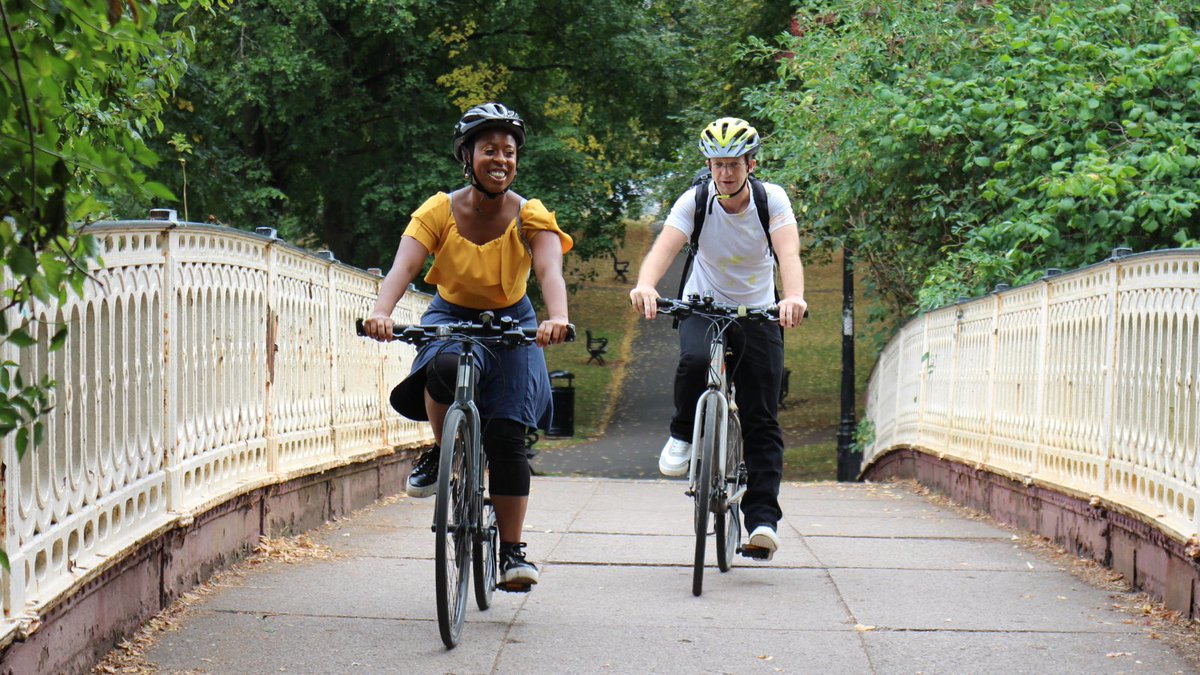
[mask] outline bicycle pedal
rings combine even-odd
[[[532,589],[532,584],[499,583],[496,587],[499,590],[511,593],[529,593]]]
[[[748,546],[744,545],[737,548],[737,553],[745,557],[746,557],[758,560],[770,560],[773,552],[768,549],[760,547]]]

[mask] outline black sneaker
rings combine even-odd
[[[499,555],[499,566],[500,578],[497,584],[497,588],[509,592],[528,592],[534,584],[538,582],[539,575],[537,567],[525,559],[525,555],[522,549],[527,545],[522,542],[514,544],[501,544]]]
[[[438,479],[440,451],[436,446],[425,451],[416,461],[407,482],[406,494],[412,497],[419,498],[429,497],[436,493]]]

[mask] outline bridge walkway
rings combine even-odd
[[[432,500],[398,499],[325,526],[313,535],[333,556],[292,563],[269,561],[225,579],[206,599],[194,605],[144,654],[149,665],[164,672],[217,673],[481,672],[499,673],[630,672],[1063,673],[1193,672],[1190,664],[1131,614],[1116,608],[1111,592],[1089,585],[1016,542],[1012,533],[920,496],[905,484],[790,484],[783,487],[782,549],[771,563],[741,559],[729,574],[709,568],[702,597],[691,595],[691,505],[679,481],[537,476],[527,526],[530,557],[542,567],[542,582],[528,595],[497,594],[493,608],[481,613],[472,603],[461,646],[448,652],[438,639],[433,586]]]

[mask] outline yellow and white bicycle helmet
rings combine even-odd
[[[698,145],[701,153],[708,159],[739,157],[753,152],[759,147],[760,141],[759,134],[747,121],[737,118],[726,117],[718,119],[710,124],[702,131]]]

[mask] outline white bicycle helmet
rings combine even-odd
[[[738,118],[724,117],[716,120],[707,126],[701,133],[698,145],[701,153],[708,159],[740,157],[753,152],[759,147],[760,139],[758,132],[746,121]]]

